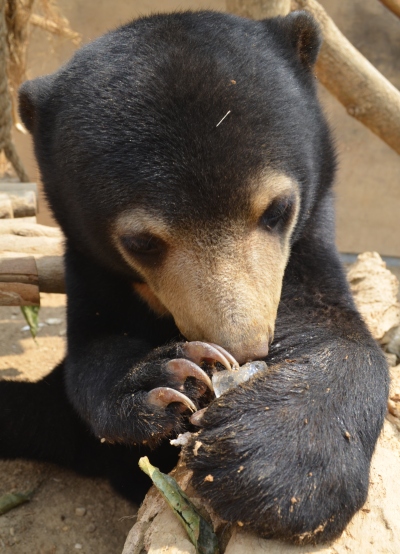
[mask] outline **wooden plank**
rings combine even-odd
[[[37,285],[21,283],[0,283],[0,306],[40,306],[40,299],[39,288]]]

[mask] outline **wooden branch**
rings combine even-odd
[[[0,259],[0,306],[40,306],[39,282],[38,273],[35,260],[32,256],[23,258]]]
[[[0,220],[0,235],[14,235],[26,237],[39,237],[44,236],[62,239],[63,235],[59,228],[42,225],[36,223],[36,217],[25,217],[27,218],[9,219]]]
[[[380,0],[380,2],[384,5],[397,16],[400,17],[400,0]]]
[[[59,237],[35,236],[31,237],[19,236],[11,234],[0,234],[0,252],[16,252],[28,254],[35,254],[39,256],[47,255],[48,256],[61,256],[63,252],[63,240]]]
[[[19,195],[10,194],[8,193],[0,192],[0,218],[5,219],[13,218],[30,217],[36,215],[37,207],[36,197],[33,191],[29,191]]]
[[[227,6],[227,11],[243,17],[246,17],[254,19],[260,19],[278,16],[282,16],[286,15],[290,12],[291,0],[227,0],[226,4]]]
[[[0,305],[14,306],[15,305],[39,305],[39,292],[54,293],[65,293],[64,268],[63,256],[40,256],[36,257],[18,253],[5,253],[0,256]]]
[[[74,44],[79,45],[81,41],[81,35],[71,29],[65,19],[61,19],[60,21],[54,21],[48,18],[41,16],[37,14],[32,14],[29,21],[33,25],[34,25],[54,34],[65,37],[71,40]]]
[[[22,218],[0,220],[0,305],[39,305],[39,292],[58,293],[65,293],[63,253],[63,244],[64,236],[59,228],[35,224],[35,218]]]
[[[292,9],[304,9],[313,15],[320,25],[324,40],[316,66],[317,76],[325,86],[344,106],[349,114],[361,122],[376,134],[400,155],[400,92],[346,39],[316,0],[292,0]]]
[[[28,217],[35,216],[37,212],[37,201],[35,193],[32,191],[28,191],[20,195],[8,194],[12,205],[14,218]]]
[[[11,200],[7,194],[0,193],[0,219],[10,219],[14,217],[13,214],[13,209],[12,205]]]
[[[37,211],[37,188],[36,183],[20,183],[4,181],[0,181],[0,219],[5,218],[18,218],[35,216]],[[4,205],[8,208],[6,212],[4,212]],[[11,211],[9,208],[11,203]]]
[[[38,272],[39,286],[40,292],[55,293],[65,293],[64,266],[64,260],[62,256],[42,256],[36,258],[36,264]]]
[[[11,201],[13,206],[14,218],[28,217],[35,216],[37,212],[37,200],[36,196],[33,191],[30,191],[23,194],[25,195],[14,195],[10,194]]]

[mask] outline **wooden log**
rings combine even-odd
[[[23,217],[25,218],[11,219],[6,219],[0,220],[0,235],[8,234],[29,237],[39,237],[43,236],[59,238],[63,237],[61,230],[57,227],[53,227],[37,224],[35,217]]]
[[[0,306],[40,306],[39,284],[38,271],[34,257],[16,258],[0,258]]]
[[[19,182],[18,180],[12,181],[6,181],[0,180],[0,192],[4,192],[10,194],[18,195],[22,195],[28,191],[33,191],[37,197],[38,192],[37,191],[37,187],[36,183],[32,182]]]
[[[11,200],[7,194],[1,193],[0,194],[0,219],[3,220],[8,220],[13,218],[13,209],[12,205]]]
[[[0,195],[3,199],[3,195],[8,196],[12,206],[13,217],[17,218],[24,217],[35,216],[37,212],[37,188],[36,183],[24,183],[0,181]],[[0,218],[2,217],[0,211]]]
[[[31,256],[35,258],[39,282],[39,288],[40,292],[65,294],[64,263],[63,256],[43,256],[35,254]],[[26,253],[16,252],[4,252],[0,254],[0,260],[5,259],[23,259],[27,257]]]
[[[32,254],[52,256],[61,256],[63,253],[63,239],[60,237],[36,236],[28,237],[9,234],[0,234],[0,252],[18,252],[28,254]]]
[[[8,253],[0,255],[0,305],[39,305],[31,302],[33,302],[32,298],[38,299],[39,292],[54,293],[65,293],[64,268],[63,256],[42,256],[36,257],[18,253]],[[29,300],[29,304],[21,303]],[[33,285],[35,289],[29,287]]]
[[[65,293],[63,252],[63,242],[64,236],[59,228],[35,224],[36,218],[5,219],[0,222],[0,261],[3,265],[3,272],[0,266],[0,305],[38,305],[38,292]],[[32,273],[26,260],[34,260],[36,280],[33,284],[31,280]],[[5,268],[12,267],[12,271],[5,270]],[[36,290],[31,288],[34,283]]]
[[[290,12],[291,0],[227,0],[226,4],[227,6],[227,11],[244,17],[255,19],[260,19],[286,15]]]
[[[65,293],[64,266],[64,260],[62,256],[42,256],[35,259],[38,271],[39,287],[40,292],[55,293]]]
[[[12,204],[14,218],[26,217],[35,216],[37,212],[37,202],[35,193],[32,191],[28,191],[20,195],[8,194]]]
[[[376,134],[400,155],[400,93],[342,34],[320,4],[315,0],[292,0],[292,9],[303,9],[312,14],[320,26],[324,40],[316,65],[317,76],[324,85],[344,106],[349,114],[361,122]]]
[[[17,195],[1,192],[0,195],[0,217],[5,219],[14,218],[21,218],[35,216],[37,211],[37,203],[35,193],[32,191],[28,191],[22,194]],[[4,207],[7,207],[6,211],[4,211]]]
[[[384,5],[397,16],[400,17],[400,0],[380,0],[383,5]]]

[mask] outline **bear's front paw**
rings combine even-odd
[[[338,423],[338,417],[325,405],[313,412],[313,403],[300,402],[298,391],[292,398],[287,394],[280,398],[278,391],[269,396],[261,381],[256,379],[251,385],[244,385],[221,396],[210,405],[201,421],[202,428],[185,448],[184,458],[189,468],[193,470],[193,485],[223,519],[240,525],[266,538],[278,538],[301,544],[308,543],[326,542],[339,536],[353,515],[365,502],[368,486],[369,462],[357,433],[346,434]],[[299,390],[301,394],[308,395],[308,389]]]
[[[238,363],[227,351],[217,345],[194,341],[154,351],[147,359],[131,370],[111,397],[111,417],[101,418],[107,423],[97,433],[110,442],[143,443],[153,446],[172,433],[181,431],[184,423],[184,414],[195,412],[209,403],[213,397],[213,386],[209,374],[217,370],[217,364],[229,370]]]
[[[196,411],[197,407],[186,394],[197,399],[207,392],[214,389],[210,378],[200,366],[205,366],[212,372],[217,362],[230,371],[232,366],[236,366],[237,362],[229,353],[219,346],[198,341],[184,343],[178,347],[178,353],[181,357],[170,360],[161,364],[162,377],[160,374],[158,383],[165,382],[170,386],[159,386],[147,392],[147,401],[150,405],[162,408],[167,408],[172,404],[180,404],[179,411],[183,412],[187,410]],[[188,379],[197,381],[196,385],[189,386]]]

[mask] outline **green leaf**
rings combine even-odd
[[[13,493],[8,493],[0,496],[0,516],[6,513],[14,508],[31,500],[34,491],[30,491],[26,493],[21,493],[17,492]]]
[[[31,334],[33,339],[36,337],[38,329],[38,322],[39,306],[21,306],[21,310],[30,329]]]
[[[197,554],[219,554],[218,541],[212,527],[198,512],[195,507],[173,478],[168,475],[164,474],[157,468],[151,465],[147,457],[142,457],[139,461],[139,468],[149,476],[168,504],[172,509],[175,515],[183,525],[191,541],[195,547]]]

